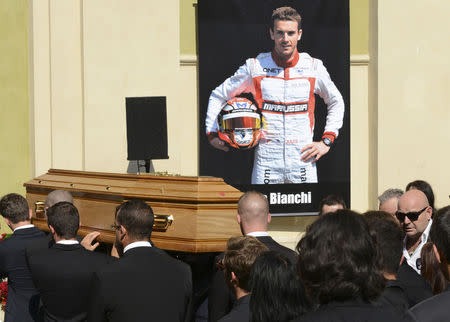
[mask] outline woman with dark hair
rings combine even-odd
[[[270,251],[259,256],[254,263],[252,269],[249,283],[251,288],[250,309],[250,322],[257,322],[290,321],[305,313],[309,306],[303,287],[297,276],[295,269],[290,263],[288,258],[284,255],[278,252]]]
[[[391,306],[377,305],[373,303],[383,290],[385,283],[377,258],[377,251],[375,242],[369,231],[368,226],[362,216],[350,210],[338,210],[337,212],[326,214],[320,217],[308,227],[305,235],[296,246],[299,254],[298,273],[305,286],[307,294],[319,305],[318,309],[301,317],[299,321],[325,321],[329,322],[338,321],[360,321],[373,322],[408,321],[407,316],[402,316]]]
[[[432,242],[428,242],[422,247],[421,254],[421,274],[430,284],[434,295],[438,294],[444,291],[448,287],[448,282],[445,276],[440,268],[440,264],[436,256],[434,251]]]
[[[405,191],[408,191],[414,189],[422,191],[426,196],[429,204],[432,208],[433,209],[433,213],[435,212],[434,203],[434,194],[431,186],[428,182],[421,180],[416,180],[407,184]]]

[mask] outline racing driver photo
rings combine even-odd
[[[343,126],[346,109],[343,97],[322,60],[303,48],[301,39],[305,36],[302,27],[302,5],[289,5],[295,3],[307,6],[305,1],[285,1],[286,5],[276,7],[264,13],[268,31],[265,36],[270,38],[271,48],[266,47],[245,62],[210,92],[204,119],[204,129],[208,144],[217,151],[223,151],[225,154],[252,150],[253,154],[250,179],[252,185],[289,184],[313,184],[325,181],[321,173],[317,174],[317,163],[329,153],[333,154],[335,145]],[[327,43],[321,43],[318,47],[325,47]],[[315,123],[321,123],[317,130]],[[235,50],[240,47],[229,46]],[[322,4],[327,1],[318,1]],[[310,36],[309,43],[313,42]],[[316,111],[318,105],[320,110]]]

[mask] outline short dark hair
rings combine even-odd
[[[322,215],[322,209],[324,205],[332,206],[335,205],[342,205],[345,210],[347,208],[346,204],[344,200],[341,196],[333,194],[329,194],[331,195],[328,195],[321,200],[319,204],[319,215]]]
[[[223,261],[224,265],[224,271],[227,281],[231,280],[231,272],[234,272],[238,280],[237,283],[240,288],[248,292],[250,291],[248,283],[251,269],[254,262],[257,257],[264,252],[268,251],[268,248],[254,237],[247,236],[231,237],[227,242],[227,248],[225,252]]]
[[[25,221],[29,221],[29,207],[26,199],[22,196],[13,192],[2,197],[0,201],[0,212],[3,217],[8,219],[14,224]]]
[[[450,263],[450,206],[446,206],[438,210],[434,216],[430,231],[430,238],[431,240],[439,251],[441,255],[444,255],[447,263]]]
[[[288,20],[297,22],[299,31],[301,28],[301,17],[299,13],[293,8],[289,7],[285,6],[287,7],[281,7],[276,9],[272,12],[271,21],[271,28],[273,32],[273,30],[275,22],[275,20],[279,20],[288,21]]]
[[[429,204],[433,209],[434,211],[434,194],[431,185],[427,182],[423,180],[416,180],[407,184],[405,191],[407,191],[415,188],[416,189],[421,191],[425,194]]]
[[[48,225],[53,227],[56,234],[60,237],[64,239],[71,239],[76,237],[79,227],[80,220],[78,210],[72,203],[68,202],[59,202],[47,209],[47,219]]]
[[[381,266],[384,272],[395,275],[399,267],[403,249],[403,237],[401,228],[395,218],[389,213],[382,211],[370,211],[365,213],[364,214],[364,218],[368,224],[371,234],[376,240],[377,248],[379,253]]]
[[[151,236],[154,220],[154,214],[152,209],[147,203],[142,200],[135,199],[137,200],[131,200],[124,203],[119,207],[117,209],[116,218],[117,224],[122,225],[127,231],[130,237],[131,238],[137,240],[149,240]]]
[[[298,271],[300,277],[303,281],[308,293],[314,301],[324,304],[334,301],[344,301],[352,299],[361,299],[365,301],[371,301],[378,297],[384,287],[385,283],[377,259],[375,242],[370,234],[368,225],[360,214],[349,210],[339,210],[333,213],[329,213],[320,217],[308,227],[304,236],[299,242],[296,248],[299,254]]]
[[[262,254],[255,260],[251,271],[249,284],[251,289],[250,310],[250,321],[266,322],[279,321],[290,321],[298,317],[306,312],[310,306],[307,300],[304,288],[296,273],[295,267],[290,263],[289,258],[282,254],[274,251],[270,251]]]

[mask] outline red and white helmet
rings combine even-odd
[[[218,135],[220,139],[226,142],[231,146],[238,149],[249,149],[254,147],[258,144],[261,137],[261,116],[256,106],[248,99],[241,97],[236,97],[227,101],[218,117],[219,129]]]

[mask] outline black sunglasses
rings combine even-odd
[[[404,222],[406,216],[407,217],[408,217],[410,221],[416,221],[422,212],[426,210],[429,207],[427,206],[421,210],[416,212],[412,212],[404,213],[397,211],[396,214],[397,219],[401,222]]]

